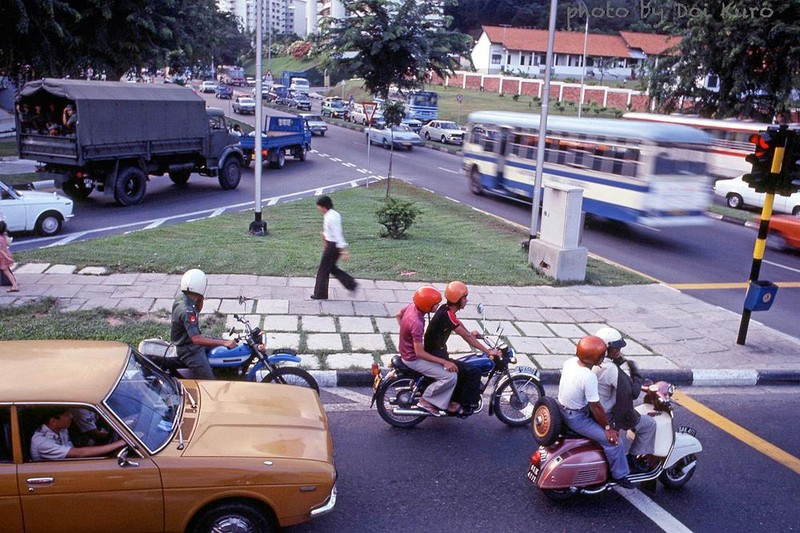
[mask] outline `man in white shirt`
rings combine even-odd
[[[345,260],[349,259],[348,245],[344,238],[342,228],[341,215],[333,209],[333,202],[329,196],[323,195],[317,199],[316,204],[320,212],[324,213],[322,235],[323,251],[316,278],[315,289],[310,299],[319,300],[324,300],[328,299],[329,280],[331,275],[340,281],[345,288],[352,292],[356,291],[357,283],[353,277],[338,267],[337,262],[340,257]]]
[[[558,400],[562,417],[567,426],[575,432],[595,441],[602,446],[609,463],[612,481],[625,488],[633,488],[633,483],[626,478],[630,472],[624,448],[619,442],[619,435],[608,422],[599,398],[597,377],[592,371],[592,367],[602,364],[606,351],[606,344],[600,337],[589,336],[581,339],[578,343],[575,357],[568,359],[563,366],[558,393]]]
[[[32,436],[30,452],[32,461],[53,460],[62,460],[66,458],[74,458],[97,457],[105,456],[125,446],[126,442],[120,439],[104,445],[96,446],[74,447],[70,439],[68,430],[73,420],[72,412],[66,407],[57,407],[46,412],[43,417],[44,423]]]

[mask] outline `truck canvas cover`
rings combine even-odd
[[[117,82],[105,82],[48,78],[26,83],[16,97],[20,103],[47,103],[54,100],[60,104],[59,113],[66,103],[74,103],[78,114],[77,133],[80,144],[84,146],[156,141],[183,140],[205,136],[207,129],[204,100],[187,87],[167,84],[163,85]]]

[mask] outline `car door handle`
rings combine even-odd
[[[46,485],[51,484],[55,481],[53,477],[41,477],[37,478],[29,478],[25,481],[30,485]]]

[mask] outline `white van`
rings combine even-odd
[[[296,93],[309,94],[310,87],[307,79],[301,78],[293,78],[290,86],[290,90]]]

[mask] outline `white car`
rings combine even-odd
[[[244,96],[240,96],[235,99],[233,105],[233,109],[234,113],[241,114],[255,114],[256,108],[256,103],[254,99],[250,97]]]
[[[73,201],[54,192],[47,192],[31,190],[15,190],[0,181],[0,212],[7,225],[9,232],[21,232],[34,231],[42,236],[50,236],[58,234],[61,230],[65,221],[73,216]]]
[[[217,89],[217,83],[213,81],[202,81],[199,88],[200,92],[207,93],[215,93]]]
[[[349,120],[354,123],[358,123],[366,126],[368,121],[367,113],[365,112],[363,104],[359,103],[354,103],[349,114]],[[381,111],[376,108],[372,119],[372,123],[382,122],[384,119]]]
[[[321,136],[324,136],[327,130],[327,124],[319,115],[302,113],[298,115],[305,120],[308,127],[312,134],[312,135],[317,134]]]
[[[420,133],[426,140],[435,140],[444,143],[455,143],[462,144],[464,137],[464,132],[456,123],[451,121],[433,120],[421,128]]]
[[[402,125],[387,127],[375,126],[366,129],[366,135],[370,143],[377,143],[388,149],[392,146],[405,148],[410,151],[416,145],[421,145],[422,142],[418,135],[411,130],[408,126]]]
[[[763,208],[765,193],[758,193],[747,184],[741,176],[737,178],[719,180],[714,183],[714,192],[716,195],[726,199],[727,205],[732,208],[741,208],[745,205]],[[773,209],[775,212],[791,214],[800,217],[800,192],[796,192],[790,196],[775,195]]]

